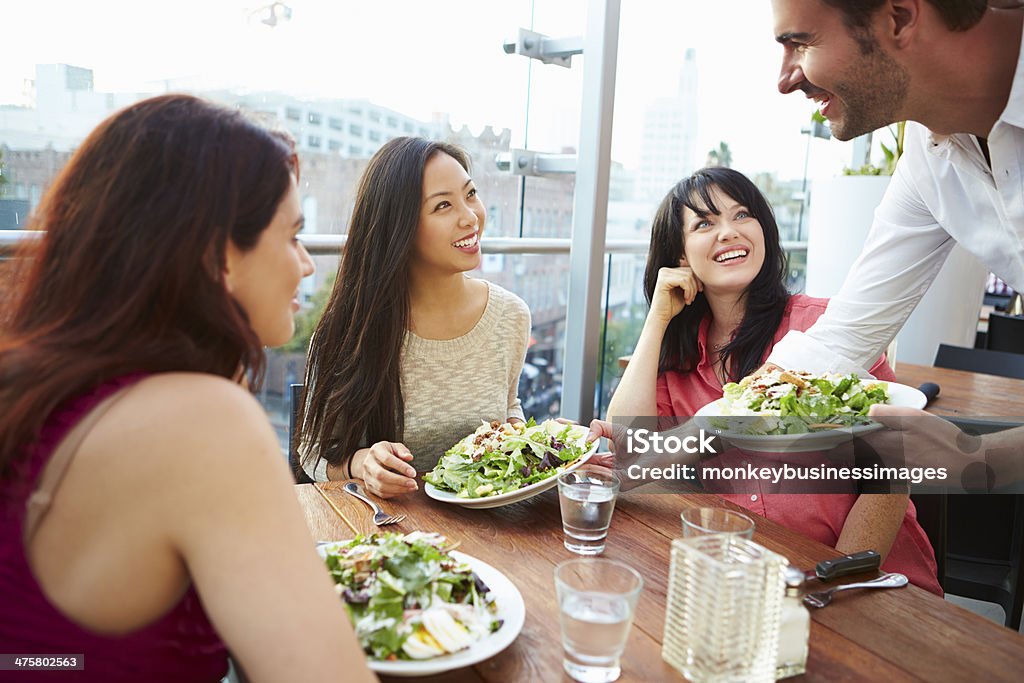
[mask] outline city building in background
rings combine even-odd
[[[512,148],[513,131],[485,126],[477,133],[464,125],[454,128],[447,112],[422,120],[362,98],[302,98],[275,91],[221,89],[192,91],[198,95],[244,110],[265,124],[289,132],[296,142],[301,168],[300,190],[307,234],[344,235],[348,230],[357,184],[371,155],[394,136],[413,135],[454,143],[466,149],[473,161],[472,175],[489,214],[484,237],[568,238],[572,235],[575,176],[571,172],[523,176],[499,169],[496,159]],[[109,114],[138,100],[172,88],[169,81],[153,92],[109,93],[95,91],[92,69],[64,64],[37,65],[34,80],[26,82],[27,106],[0,105],[0,149],[5,183],[0,186],[0,229],[19,229],[84,136]],[[657,203],[671,185],[694,170],[697,156],[697,54],[693,48],[686,50],[674,96],[653,100],[646,113],[642,135],[640,168],[633,170],[613,161],[610,175],[606,239],[646,244]],[[525,412],[539,419],[560,414],[570,263],[569,254],[485,254],[479,275],[520,295],[532,309],[532,334],[519,389]],[[647,312],[642,287],[646,248],[605,256],[601,352],[595,401],[603,411],[620,375],[618,359],[632,350]],[[316,255],[317,273],[303,281],[301,291],[306,321],[288,349],[268,351],[267,373],[260,397],[285,444],[290,383],[302,381],[308,336],[338,269],[339,255]],[[766,172],[755,178],[775,206],[784,240],[797,234],[799,206],[793,181],[780,182]],[[796,291],[802,286],[802,266],[798,256],[791,273],[791,284]],[[557,153],[574,156],[576,149],[564,145]]]
[[[569,238],[572,224],[574,176],[570,174],[525,179],[497,169],[496,158],[510,149],[511,131],[486,127],[477,135],[464,126],[453,130],[446,115],[439,115],[432,121],[421,121],[366,100],[345,99],[308,101],[275,92],[206,91],[193,93],[244,110],[268,126],[288,131],[296,141],[301,171],[300,190],[307,234],[347,234],[358,182],[372,154],[389,139],[409,134],[454,143],[467,150],[473,161],[472,176],[489,212],[485,235]],[[87,132],[115,110],[158,92],[113,95],[94,91],[92,70],[60,64],[38,66],[31,88],[33,107],[0,106],[0,140],[7,190],[0,198],[0,229],[19,229]],[[530,306],[533,324],[532,337],[521,387],[525,411],[539,418],[557,414],[559,406],[569,260],[563,253],[529,258],[524,255],[485,254],[480,275],[520,295]],[[302,381],[306,354],[298,346],[289,351],[268,351],[267,376],[260,396],[284,440],[289,384]],[[302,282],[301,293],[306,310],[315,304],[317,292],[330,288],[339,264],[338,256],[314,256],[318,272]],[[625,289],[634,288],[623,269],[618,271],[617,280]],[[522,202],[523,183],[529,183],[528,202]]]
[[[677,91],[671,96],[656,99],[646,108],[643,124],[637,190],[638,198],[644,200],[659,200],[680,179],[690,174],[695,168],[698,127],[697,100],[698,75],[696,50],[688,47],[679,74]]]

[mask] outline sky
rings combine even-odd
[[[252,91],[277,90],[309,98],[365,98],[424,120],[446,111],[455,125],[465,124],[478,133],[485,125],[512,129],[512,146],[555,152],[577,145],[584,56],[573,57],[573,69],[541,64],[503,51],[501,43],[514,38],[520,26],[557,38],[583,35],[589,0],[289,0],[293,18],[272,28],[259,22],[262,0],[92,1],[34,0],[30,2],[4,2],[4,24],[19,29],[6,31],[0,82],[0,103],[25,104],[25,80],[33,78],[36,63],[66,63],[94,69],[95,90],[153,92],[173,88],[234,88]],[[643,113],[653,100],[674,94],[686,48],[696,48],[699,70],[699,164],[705,152],[726,140],[733,151],[734,166],[749,173],[768,171],[787,179],[802,177],[808,138],[799,131],[808,124],[814,107],[802,95],[782,96],[775,90],[781,50],[773,40],[770,4],[764,0],[622,0],[612,157],[633,169],[638,163]],[[809,156],[811,177],[835,175],[850,161],[850,144],[814,139]]]

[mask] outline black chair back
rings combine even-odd
[[[986,341],[987,349],[997,351],[1019,354],[1024,354],[1024,317],[992,312],[989,316]]]
[[[298,412],[302,404],[304,384],[290,384],[290,391],[289,430],[288,457],[289,465],[296,482],[302,484],[314,482],[305,472],[299,464],[297,451],[295,446],[297,429]]]
[[[945,534],[945,545],[940,582],[945,590],[952,594],[995,603],[1004,609],[1006,626],[1019,631],[1024,607],[1024,495],[983,495],[966,494],[942,496],[946,502],[924,501],[925,508],[945,505],[945,519],[934,519],[935,510],[927,512],[924,520],[919,513],[919,520],[929,536]],[[934,366],[1024,379],[1024,354],[992,350],[962,348],[942,344],[936,356]],[[983,434],[1019,426],[1015,423],[975,418],[984,416],[946,418],[968,433]],[[927,496],[915,496],[914,500],[920,511],[921,504],[917,501]],[[926,519],[931,528],[925,526]]]
[[[1024,353],[1012,353],[1005,351],[959,347],[940,343],[933,366],[1020,379],[1024,379]]]
[[[924,493],[910,495],[916,509],[917,521],[925,532],[934,550],[937,568],[937,577],[941,587],[946,590],[945,580],[946,572],[948,501],[948,496],[944,493]]]

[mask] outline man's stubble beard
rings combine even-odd
[[[910,79],[907,70],[884,52],[873,40],[862,53],[862,57],[855,66],[846,69],[836,84],[832,94],[841,101],[842,111],[839,120],[829,120],[832,136],[841,141],[847,141],[901,120],[900,112],[906,100]]]

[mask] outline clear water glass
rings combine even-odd
[[[625,647],[643,582],[639,573],[624,563],[600,558],[571,559],[556,566],[554,575],[560,614],[564,670],[572,679],[586,683],[606,683],[617,680],[621,673],[621,657]]]
[[[749,540],[724,534],[712,534],[673,540],[662,657],[693,683],[752,683],[774,680],[779,639],[786,559]]]
[[[604,551],[606,539],[621,481],[611,470],[597,466],[585,465],[571,472],[561,475],[558,479],[559,497],[564,536],[564,546],[570,551],[583,555],[596,555]]]
[[[737,538],[752,539],[755,528],[755,522],[746,515],[722,508],[702,507],[684,509],[681,514],[683,533],[684,538],[715,534],[726,534]]]

